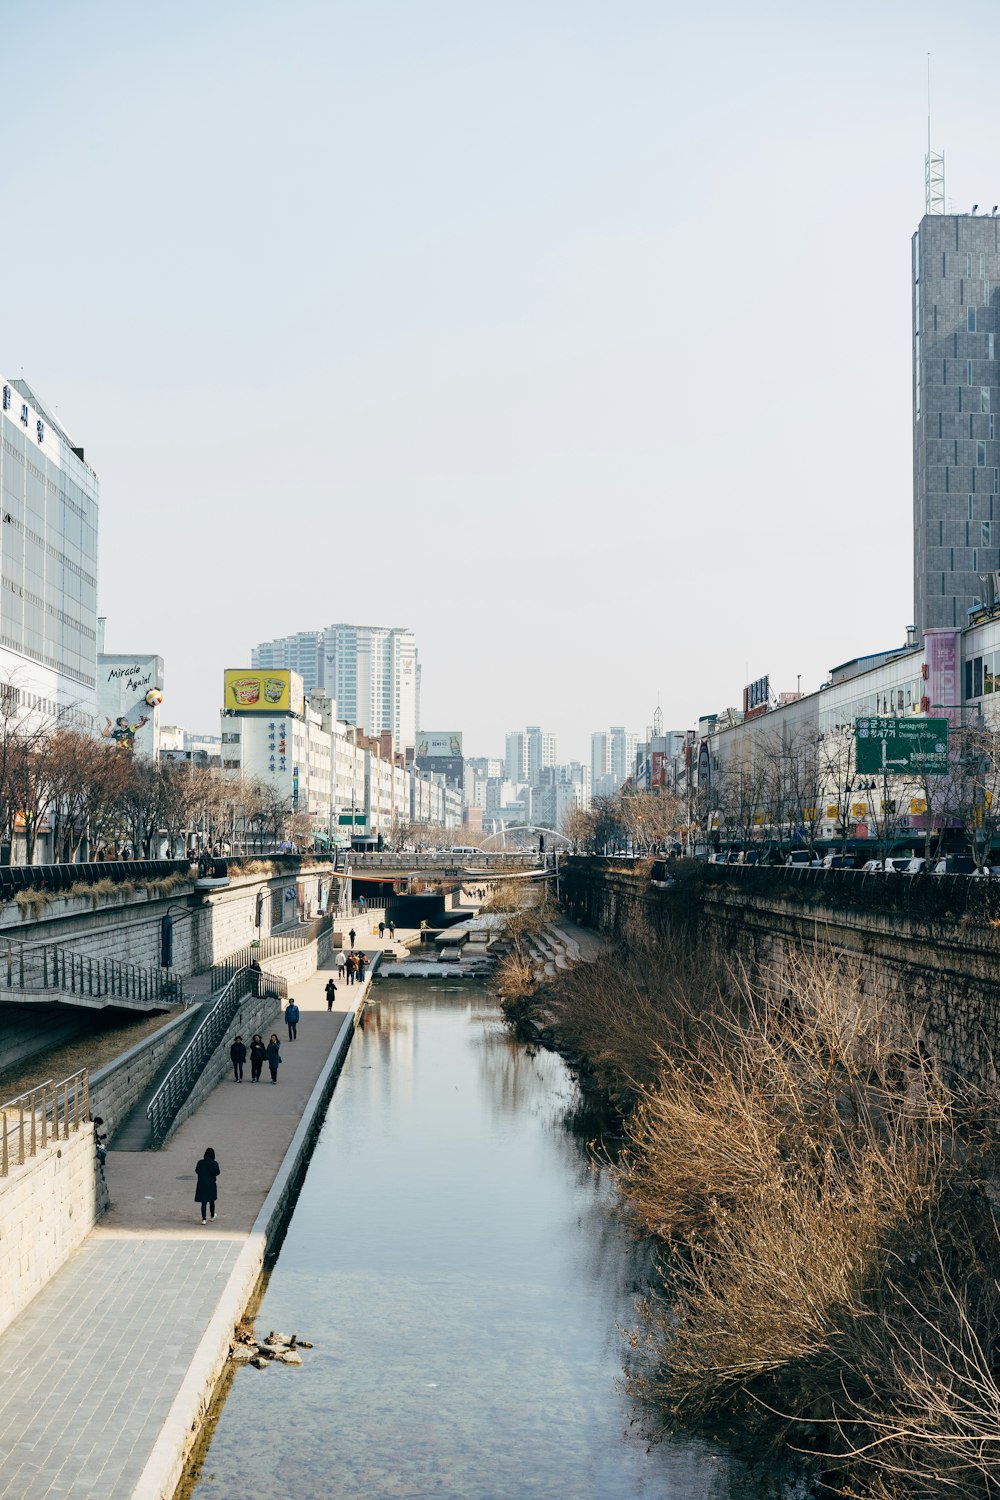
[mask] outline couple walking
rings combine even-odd
[[[260,1081],[263,1065],[266,1060],[269,1067],[272,1083],[276,1085],[278,1069],[281,1061],[279,1038],[273,1032],[269,1041],[265,1046],[261,1033],[255,1033],[252,1038],[249,1052],[251,1067],[251,1081],[256,1082]],[[234,1081],[238,1083],[243,1081],[243,1068],[247,1058],[247,1048],[240,1035],[237,1035],[230,1049],[230,1056],[234,1071]]]

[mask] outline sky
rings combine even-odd
[[[0,262],[0,372],[30,381],[101,476],[100,599],[109,650],[155,652],[165,657],[164,721],[216,733],[224,667],[246,665],[255,642],[339,621],[409,626],[419,640],[423,728],[464,730],[466,754],[502,754],[504,732],[529,722],[556,732],[560,759],[589,758],[589,733],[613,723],[642,732],[659,704],[669,729],[741,701],[743,684],[767,673],[774,691],[816,688],[834,663],[902,642],[912,611],[910,238],[923,211],[927,53],[932,53],[934,131],[954,212],[1000,200],[996,105],[983,70],[1000,37],[996,0],[969,0],[960,17],[926,0],[682,5],[637,0],[353,0],[138,4],[0,0]]]

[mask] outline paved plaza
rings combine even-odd
[[[106,1173],[113,1206],[47,1286],[0,1337],[0,1500],[124,1500],[135,1488],[290,1145],[347,1014],[359,1001],[359,989],[338,980],[337,1006],[328,1014],[323,990],[333,966],[289,987],[302,1012],[297,1041],[289,1041],[283,1022],[272,1027],[283,1041],[278,1083],[251,1084],[247,1063],[244,1083],[222,1082],[160,1152],[109,1152]],[[211,1144],[221,1164],[217,1221],[203,1228],[194,1198],[196,1161]]]

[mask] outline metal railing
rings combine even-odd
[[[227,984],[240,969],[247,968],[254,962],[262,963],[267,959],[304,948],[316,940],[333,926],[334,917],[331,911],[299,927],[292,933],[259,939],[254,943],[243,947],[211,967],[211,985],[213,992]]]
[[[68,1139],[71,1132],[90,1125],[89,1090],[89,1071],[83,1069],[56,1083],[49,1079],[14,1099],[0,1105],[2,1121],[2,1139],[0,1143],[0,1178],[8,1177],[11,1165],[22,1165],[52,1140]]]
[[[287,995],[287,982],[280,976],[242,968],[228,982],[217,997],[208,1014],[155,1093],[146,1110],[151,1129],[151,1139],[154,1146],[161,1144],[178,1112],[188,1097],[232,1022],[243,999],[249,994],[272,996],[283,1000]]]
[[[134,965],[111,959],[94,959],[54,945],[27,948],[23,945],[7,944],[4,970],[6,989],[33,992],[51,990],[84,996],[121,998],[150,1003],[183,1004],[183,981],[174,971]]]

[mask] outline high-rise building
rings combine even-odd
[[[322,687],[322,661],[323,631],[307,631],[260,644],[253,648],[251,665],[257,668],[266,669],[270,668],[296,671],[301,676],[306,696]]]
[[[303,632],[254,646],[251,661],[256,668],[286,668],[300,673],[307,695],[319,689],[334,700],[339,718],[361,728],[368,736],[390,731],[397,751],[415,746],[418,723],[419,670],[415,637],[408,629],[339,623],[320,631]]]
[[[596,732],[591,735],[591,789],[594,796],[613,795],[634,771],[639,738],[637,734],[627,733],[623,726],[612,726],[609,730]]]
[[[557,740],[554,734],[544,731],[538,726],[527,726],[524,730],[512,731],[505,736],[505,770],[507,780],[531,786],[538,786],[542,769],[555,763],[557,751]]]
[[[98,527],[99,483],[96,475],[49,408],[24,380],[4,379],[0,411],[0,705],[18,704],[45,716],[89,728],[93,727],[96,711]]]
[[[969,611],[987,592],[979,579],[1000,567],[1000,374],[997,341],[1000,326],[993,293],[1000,284],[1000,217],[972,214],[925,214],[912,240],[913,313],[914,596],[914,620],[918,630],[965,627]]]

